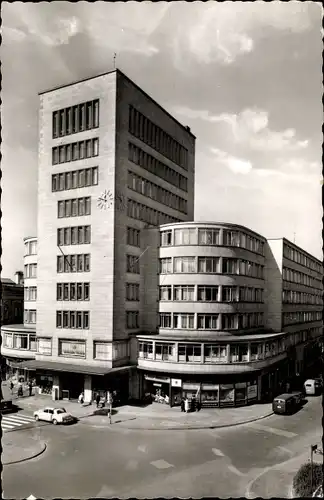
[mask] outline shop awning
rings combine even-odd
[[[25,368],[28,370],[41,370],[63,372],[78,373],[92,375],[97,375],[102,376],[112,374],[118,372],[129,371],[137,367],[134,365],[130,365],[119,367],[108,368],[99,366],[84,365],[70,364],[58,362],[52,362],[36,360],[29,360],[21,363],[21,368]]]

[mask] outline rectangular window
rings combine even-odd
[[[174,314],[173,317],[173,328],[186,329],[194,329],[194,314]]]
[[[140,340],[139,345],[139,350],[138,354],[139,358],[149,359],[153,359],[153,342],[141,342]]]
[[[218,287],[216,286],[198,286],[198,290],[197,299],[198,301],[209,302],[217,302],[218,300]]]
[[[42,355],[51,355],[52,353],[52,339],[50,338],[43,338],[37,337],[37,352]]]
[[[174,272],[177,273],[195,273],[196,271],[196,258],[194,257],[175,257],[174,260]]]
[[[201,345],[199,344],[179,344],[178,348],[178,352],[179,362],[200,362],[201,360]]]
[[[140,246],[140,230],[134,228],[128,227],[127,230],[127,244],[131,246],[141,247]]]
[[[74,357],[85,358],[86,356],[86,345],[85,341],[59,339],[59,355],[63,356]]]
[[[140,274],[140,270],[139,257],[132,255],[127,255],[126,258],[126,272],[130,273],[139,274]]]
[[[218,328],[218,314],[209,314],[211,315],[198,314],[197,317],[197,328],[200,329],[217,330]]]
[[[187,228],[185,229],[176,229],[174,232],[175,245],[197,245],[197,233],[195,228]]]
[[[160,300],[163,301],[171,301],[172,299],[172,287],[170,286],[160,286]]]
[[[177,301],[194,301],[194,293],[195,289],[194,286],[174,286],[174,300]]]
[[[222,329],[226,330],[229,329],[236,329],[237,327],[236,315],[234,314],[222,314],[221,317]]]
[[[171,313],[160,313],[159,316],[159,327],[162,328],[170,328],[172,327],[171,322]]]
[[[225,274],[239,274],[238,260],[236,259],[227,258],[223,258],[222,272]]]
[[[198,273],[218,273],[219,271],[219,258],[203,257],[198,257]]]
[[[198,229],[198,244],[201,245],[219,245],[220,243],[220,234],[219,230],[213,229]]]
[[[166,231],[162,231],[160,234],[160,246],[168,246],[172,245],[172,231],[170,230]]]
[[[126,283],[126,300],[129,301],[139,301],[140,299],[140,288],[139,284],[133,283]]]
[[[94,342],[94,357],[95,359],[104,360],[112,360],[112,344],[108,342]]]
[[[238,291],[237,287],[225,286],[223,286],[222,289],[222,302],[237,302],[238,300]]]
[[[205,361],[208,362],[226,362],[227,360],[227,353],[226,346],[218,345],[210,345],[206,344],[204,347],[204,351]]]
[[[236,231],[223,230],[223,245],[228,246],[235,246],[239,247],[240,245],[240,233]]]
[[[172,273],[172,259],[170,258],[163,258],[161,259],[160,260],[160,273],[163,274]]]
[[[126,328],[129,329],[138,329],[139,327],[139,312],[137,311],[126,311]]]

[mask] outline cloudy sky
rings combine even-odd
[[[111,70],[114,52],[117,52],[117,66],[184,124],[189,125],[196,136],[196,219],[233,222],[245,225],[269,238],[285,236],[298,244],[317,257],[322,258],[321,150],[322,138],[322,73],[321,6],[314,2],[192,2],[73,3],[57,1],[50,3],[2,3],[2,10],[2,188],[2,277],[11,277],[23,264],[23,237],[36,234],[37,182],[37,134],[38,92]]]

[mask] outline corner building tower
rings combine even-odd
[[[114,390],[121,398],[136,397],[136,375],[131,362],[130,338],[141,331],[144,297],[141,258],[145,249],[141,239],[142,228],[164,224],[192,220],[194,216],[194,174],[195,138],[188,127],[184,127],[119,70],[114,71],[40,94],[39,128],[38,221],[37,331],[38,350],[35,363],[37,374],[45,373],[52,380],[54,397],[76,398],[84,390],[86,400],[90,400],[95,392]]]

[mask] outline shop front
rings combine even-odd
[[[150,398],[153,402],[162,402],[174,406],[179,406],[182,399],[188,398],[190,401],[194,398],[205,408],[214,408],[244,406],[255,402],[259,400],[258,377],[257,373],[247,374],[215,375],[209,376],[205,375],[201,376],[184,375],[174,374],[163,375],[158,373],[143,373],[144,388],[143,392],[146,398]]]

